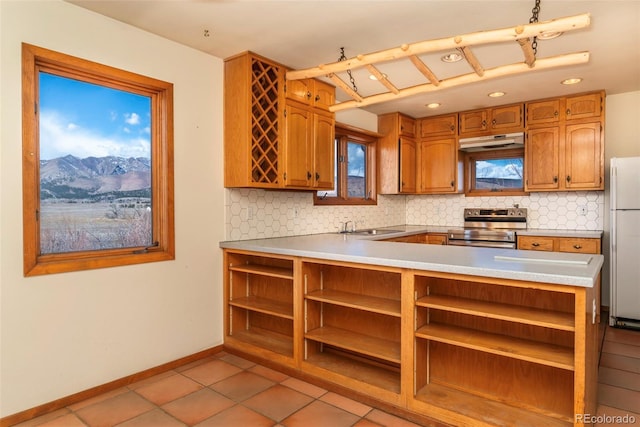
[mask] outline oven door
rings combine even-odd
[[[516,242],[510,242],[486,241],[476,240],[455,240],[449,239],[448,245],[457,246],[482,247],[494,248],[511,249],[516,249]]]

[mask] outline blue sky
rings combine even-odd
[[[100,157],[111,155],[123,157],[150,157],[150,113],[151,99],[148,97],[40,72],[40,98],[39,102],[40,118],[40,157],[44,160],[52,159],[70,154],[80,158],[93,156]]]

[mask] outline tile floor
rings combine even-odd
[[[110,426],[129,427],[219,426],[230,427],[260,427],[264,426],[305,427],[364,427],[387,426],[410,427],[416,424],[265,367],[228,353],[222,352],[214,356],[173,370],[20,424],[19,427],[106,427]],[[599,374],[598,411],[593,419],[600,426],[621,426],[620,420],[636,420],[625,425],[640,425],[640,332],[611,328],[603,325],[600,332],[603,340]]]

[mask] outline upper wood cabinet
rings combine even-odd
[[[525,191],[604,190],[604,148],[603,144],[604,122],[604,92],[595,92],[579,95],[531,102],[527,103],[527,140],[525,146]]]
[[[285,91],[286,98],[300,102],[307,105],[328,111],[328,108],[335,103],[335,87],[323,81],[312,79],[305,79],[301,80],[294,80],[286,82]]]
[[[249,51],[225,60],[224,135],[224,165],[225,187],[283,188],[300,189],[333,189],[334,149],[334,114],[328,111],[328,106],[333,104],[335,97],[335,88],[329,84],[313,79],[285,82],[286,67]]]
[[[459,113],[459,132],[460,136],[476,136],[487,135],[498,132],[499,133],[516,131],[524,129],[524,104],[515,104],[486,109],[469,111]]]
[[[420,119],[419,118],[420,138],[441,137],[453,137],[457,135],[458,114],[450,114],[439,116]]]
[[[378,116],[378,132],[383,135],[377,143],[378,185],[378,194],[387,194],[415,193],[417,184],[416,171],[417,143],[413,135],[415,135],[416,123],[413,118],[399,113],[391,113]]]
[[[458,155],[457,142],[456,138],[451,138],[431,139],[427,138],[420,141],[418,147],[418,193],[428,194],[441,193],[453,193],[457,191],[458,161]]]

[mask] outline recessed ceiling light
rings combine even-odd
[[[558,37],[563,34],[562,32],[548,31],[544,32],[541,32],[537,37],[537,39],[542,40],[550,40]]]
[[[566,85],[570,85],[580,83],[582,80],[582,78],[569,78],[562,81],[561,84]]]
[[[450,53],[445,55],[440,58],[444,62],[450,63],[457,62],[463,59],[463,55],[457,52],[452,52]]]
[[[370,81],[371,80],[377,81],[378,79],[375,75],[371,74],[369,76]],[[387,79],[388,76],[387,75],[383,73],[382,75],[384,79]]]
[[[439,107],[442,105],[439,103],[430,103],[425,106],[431,109],[434,109]]]
[[[497,92],[492,92],[488,94],[489,97],[493,97],[493,98],[505,96],[505,92],[499,91],[495,91]]]

